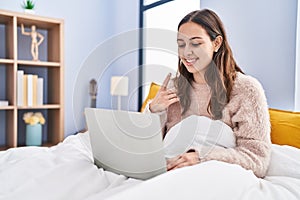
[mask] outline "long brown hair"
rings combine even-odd
[[[235,61],[230,47],[228,43],[227,38],[224,27],[222,22],[215,12],[207,9],[193,11],[185,16],[180,22],[178,26],[178,31],[180,26],[188,22],[193,22],[199,25],[206,30],[212,42],[215,40],[217,36],[221,36],[223,39],[222,43],[218,51],[214,52],[212,60],[207,69],[204,76],[206,81],[209,86],[211,90],[211,98],[208,105],[207,110],[212,116],[215,119],[221,119],[223,109],[229,101],[235,78],[236,78],[236,72],[240,72],[243,73]],[[177,94],[180,99],[180,103],[183,108],[183,114],[188,110],[191,104],[190,96],[190,92],[194,79],[192,74],[188,72],[186,68],[179,58],[178,65],[178,70],[179,74],[175,80],[175,87],[177,88],[178,94]]]

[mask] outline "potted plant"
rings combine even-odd
[[[22,7],[24,10],[24,12],[32,14],[36,13],[34,12],[35,4],[32,0],[25,0],[22,5]]]
[[[26,124],[26,145],[29,146],[41,146],[42,142],[42,125],[45,124],[45,119],[41,113],[39,112],[34,113],[32,112],[28,112],[23,115],[23,119]]]

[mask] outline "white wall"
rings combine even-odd
[[[81,107],[88,106],[89,99],[88,86],[88,82],[78,83],[86,86],[85,90],[79,91],[75,86],[81,74],[82,66],[93,51],[108,39],[119,33],[138,27],[138,0],[123,1],[115,0],[91,0],[87,1],[77,0],[68,1],[64,0],[36,0],[36,14],[48,17],[61,18],[65,19],[65,109],[65,136],[73,133],[85,127],[83,113],[76,113],[73,106],[74,99],[82,99],[81,105],[75,105],[75,107]],[[112,72],[105,75],[101,82],[102,90],[99,94],[99,98],[98,107],[108,107],[112,104],[109,97],[109,82],[103,82],[103,80],[109,80],[110,76]],[[0,0],[0,9],[22,12],[20,5],[22,1]],[[127,69],[136,65],[137,59],[134,55],[130,60],[126,59],[126,65],[120,61],[114,64],[112,69],[116,69],[118,75],[118,67],[123,66]],[[137,83],[137,77],[133,76],[132,84]],[[106,55],[98,55],[99,60]],[[107,49],[107,55],[111,49]],[[78,119],[80,122],[76,123]]]
[[[254,76],[262,83],[266,93],[268,101],[270,107],[281,109],[294,110],[295,92],[295,71],[296,47],[297,0],[291,0],[287,1],[283,0],[256,0],[248,1],[244,0],[240,1],[230,0],[223,1],[215,0],[201,0],[201,8],[209,8],[215,11],[221,18],[224,23],[234,55],[239,65],[246,73]]]
[[[89,106],[89,102],[90,100],[88,96],[89,80],[92,78],[96,79],[98,83],[97,107],[104,108],[117,108],[117,97],[110,97],[110,80],[111,76],[117,76],[124,75],[129,77],[129,95],[126,97],[122,97],[122,109],[137,111],[138,63],[138,35],[135,35],[138,33],[139,1],[137,0],[124,1],[112,0],[114,1],[105,0],[106,4],[102,5],[103,9],[104,15],[94,26],[99,26],[102,32],[106,34],[107,37],[95,46],[95,47],[86,58],[79,69],[77,78],[74,87],[73,100],[72,104],[73,106],[72,110],[74,115],[75,123],[78,130],[85,126],[85,120],[83,116],[84,108]]]

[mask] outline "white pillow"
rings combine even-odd
[[[183,153],[187,151],[193,147],[210,146],[218,146],[222,147],[229,148],[235,147],[236,143],[236,139],[234,134],[231,128],[220,120],[213,120],[204,116],[200,116],[192,115],[182,120],[180,123],[179,123],[172,127],[168,132],[164,139],[164,146],[165,156],[168,158],[174,157]]]

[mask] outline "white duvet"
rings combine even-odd
[[[269,200],[300,200],[300,150],[289,146],[272,145],[272,157],[270,166],[267,176],[263,179],[256,178],[253,173],[242,168],[240,166],[216,161],[211,161],[193,166],[171,171],[146,181],[142,181],[131,179],[99,169],[94,165],[89,143],[89,137],[88,133],[84,133],[67,137],[63,142],[55,146],[49,148],[45,147],[27,147],[15,148],[0,152],[0,199],[10,200],[36,200],[60,199],[64,200],[89,199],[87,200],[109,199],[140,199],[144,199],[203,199],[207,200],[212,199],[238,200],[247,199],[251,200],[256,199]]]

